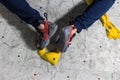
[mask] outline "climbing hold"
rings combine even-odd
[[[107,39],[114,39],[115,40],[120,38],[120,31],[115,27],[116,26],[112,24],[109,20],[107,14],[104,14],[100,19],[100,20],[102,24],[105,28],[107,37],[109,38]],[[88,5],[90,5],[93,1],[94,0],[85,0]]]
[[[107,36],[109,39],[115,39],[115,40],[120,38],[120,31],[115,27],[116,26],[112,24],[109,20],[107,14],[104,14],[100,19],[100,20],[102,24],[105,28]]]
[[[50,63],[53,65],[56,65],[58,63],[60,56],[60,51],[57,51],[57,50],[54,52],[46,52],[46,48],[45,48],[41,50],[38,50],[38,53],[41,58]]]

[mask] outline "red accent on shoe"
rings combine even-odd
[[[70,25],[70,32],[67,42],[66,40],[66,45],[69,45],[71,38],[72,40],[73,35],[72,34],[73,27],[74,26]]]
[[[42,31],[43,37],[40,38],[43,40],[48,40],[48,35],[49,37],[48,32],[48,22],[47,19],[44,23],[44,27],[45,26],[43,30],[40,30],[41,33]]]

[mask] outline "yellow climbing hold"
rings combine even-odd
[[[46,48],[45,48],[41,50],[38,50],[38,53],[41,58],[50,63],[53,65],[56,65],[58,63],[60,56],[60,51],[50,52],[46,52]]]
[[[105,28],[108,39],[115,39],[115,40],[120,38],[120,30],[117,29],[109,20],[107,14],[104,14],[100,19],[100,20],[102,23],[102,24]],[[93,1],[94,0],[85,0],[88,5],[90,5]]]
[[[100,20],[101,20],[103,26],[105,27],[107,36],[109,39],[115,39],[115,40],[120,38],[120,32],[109,20],[107,15],[106,14],[102,16]]]

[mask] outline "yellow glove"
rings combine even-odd
[[[102,23],[102,24],[105,28],[107,36],[109,39],[119,39],[120,37],[120,32],[108,19],[108,18],[107,14],[104,14],[100,19],[100,20]],[[85,0],[88,5],[90,5],[93,1],[94,0]]]
[[[41,58],[50,63],[53,65],[56,65],[58,63],[60,56],[60,51],[50,52],[46,52],[46,48],[41,49],[43,50],[38,50],[38,53]]]

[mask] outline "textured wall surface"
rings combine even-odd
[[[17,16],[13,14],[0,4],[0,80],[120,80],[120,40],[108,40],[106,36],[105,30],[102,26],[100,21],[99,20],[94,23],[88,30],[82,30],[82,32],[78,34],[77,35],[73,40],[71,45],[66,53],[62,54],[59,63],[55,66],[54,67],[40,58],[37,54],[36,47],[35,48],[36,33],[34,29],[29,25],[20,20]],[[86,6],[83,0],[27,0],[30,4],[30,5],[36,9],[40,12],[43,17],[43,12],[48,12],[49,18],[49,20],[55,22],[61,27],[68,25],[68,22],[77,15],[82,13],[84,10]],[[120,29],[120,0],[116,0],[115,4],[113,6],[107,13],[111,22]]]

